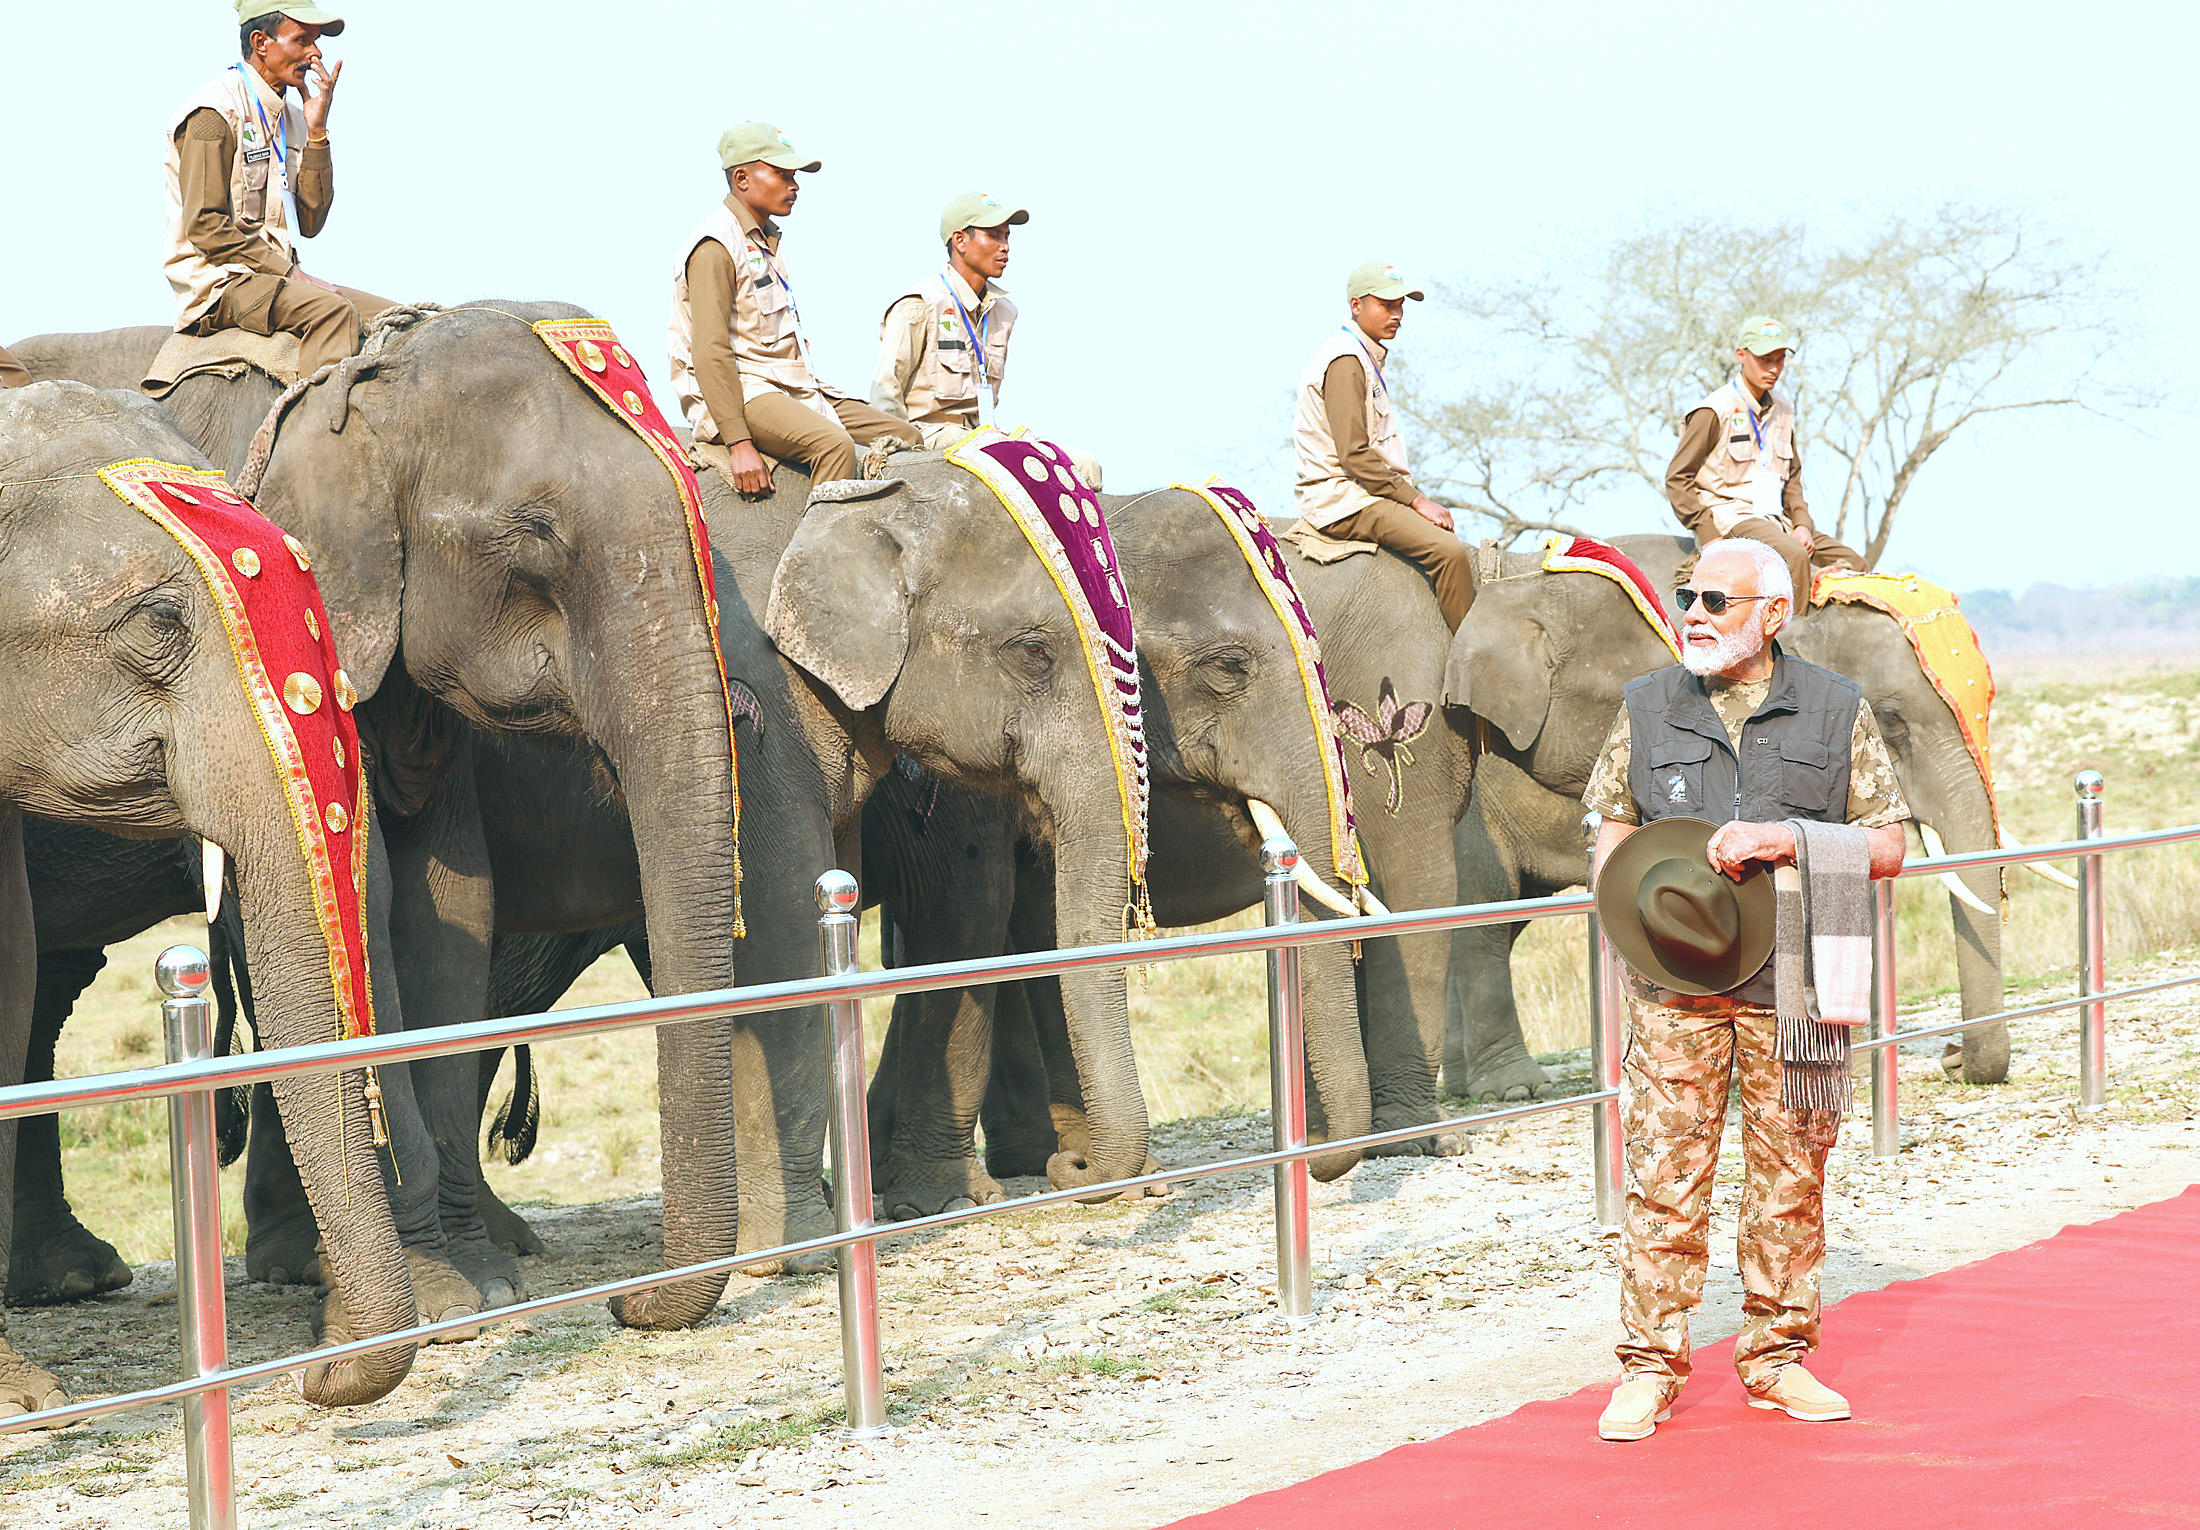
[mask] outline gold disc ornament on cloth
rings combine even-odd
[[[303,672],[294,672],[285,681],[283,691],[285,704],[295,713],[302,716],[311,715],[320,708],[323,698],[323,688],[316,678]]]
[[[356,694],[353,684],[344,670],[340,668],[335,671],[333,679],[336,704],[342,710],[348,713],[352,710],[356,702]]]
[[[348,812],[340,803],[331,802],[326,805],[325,817],[329,830],[333,833],[343,833],[349,826],[350,821]]]
[[[286,533],[283,537],[284,542],[301,571],[310,571],[311,563],[306,550],[302,543],[292,535]]]
[[[341,737],[337,737],[331,740],[336,762],[340,769],[348,764],[346,751]]]
[[[584,339],[579,342],[576,348],[581,361],[592,371],[600,373],[606,370],[606,363],[603,351],[594,341]]]
[[[262,566],[259,556],[255,550],[249,547],[238,547],[232,554],[231,561],[235,568],[247,578],[256,578],[260,574]]]
[[[304,623],[310,635],[316,640],[320,639],[321,633],[318,619],[311,608],[307,608],[304,612]]]
[[[644,414],[645,408],[644,404],[635,392],[629,390],[624,393],[622,402],[627,410],[636,417]]]

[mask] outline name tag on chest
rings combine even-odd
[[[269,146],[263,143],[255,147],[247,144],[242,155],[242,163],[249,165],[257,164],[270,160],[272,151]]]

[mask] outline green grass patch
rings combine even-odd
[[[846,1419],[845,1405],[834,1405],[780,1419],[751,1418],[719,1429],[701,1439],[672,1451],[639,1456],[634,1464],[643,1467],[690,1467],[739,1462],[755,1449],[799,1445],[819,1431],[842,1424]]]

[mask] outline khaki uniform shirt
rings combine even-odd
[[[1668,468],[1664,487],[1677,516],[1703,540],[1726,535],[1741,521],[1760,516],[1751,499],[1749,479],[1760,455],[1759,436],[1774,473],[1781,475],[1780,514],[1790,529],[1814,530],[1803,492],[1793,410],[1785,395],[1775,388],[1746,405],[1738,379],[1716,390],[1690,409],[1683,422],[1678,446]],[[1708,519],[1709,533],[1698,522]]]
[[[247,67],[221,75],[186,102],[171,127],[167,152],[168,248],[163,267],[180,303],[175,327],[188,331],[215,309],[227,287],[256,276],[285,277],[297,266],[292,237],[312,237],[322,229],[333,201],[333,170],[328,142],[309,143],[302,107]],[[290,184],[300,226],[292,231],[264,122],[283,121],[288,141]]]
[[[1299,514],[1311,527],[1327,526],[1370,508],[1379,499],[1398,499],[1402,487],[1409,506],[1413,498],[1407,452],[1394,420],[1390,396],[1380,374],[1387,349],[1348,323],[1339,325],[1313,357],[1301,379],[1293,432],[1298,471],[1296,498]],[[1359,379],[1356,399],[1350,382],[1356,369]],[[1335,415],[1330,392],[1332,378],[1336,379]],[[1336,363],[1347,360],[1355,367],[1339,371]],[[1357,403],[1357,428],[1350,418]]]
[[[975,293],[953,267],[896,299],[883,316],[871,402],[881,411],[919,426],[928,448],[980,424],[980,388],[989,390],[992,403],[997,407],[1011,332],[1019,312],[997,282],[989,282],[982,298]],[[984,381],[978,380],[972,343],[983,336]]]
[[[689,237],[676,272],[669,342],[673,385],[698,442],[732,445],[751,438],[744,411],[745,400],[767,392],[784,393],[838,426],[831,400],[848,396],[822,384],[811,372],[786,267],[779,254],[780,230],[774,223],[759,220],[732,194]]]
[[[1895,777],[1890,755],[1867,700],[1860,699],[1851,739],[1851,754],[1846,822],[1873,829],[1905,821],[1912,817]],[[1639,808],[1629,785],[1631,730],[1624,702],[1591,775],[1583,806],[1611,821],[1631,825],[1640,824]],[[1738,685],[1707,676],[1706,691],[1738,753],[1742,728],[1770,694],[1771,676]]]

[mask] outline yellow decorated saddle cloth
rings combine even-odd
[[[1839,602],[1862,604],[1884,612],[1898,623],[1916,653],[1922,670],[1950,708],[1992,799],[1994,794],[1988,729],[1995,686],[1986,660],[1953,592],[1915,575],[1825,569],[1817,575],[1810,602],[1813,609]]]
[[[286,388],[297,381],[300,368],[300,342],[296,335],[285,333],[262,335],[231,327],[205,335],[171,334],[154,358],[140,387],[156,399],[164,396],[184,379],[211,372],[232,379],[256,369]]]

